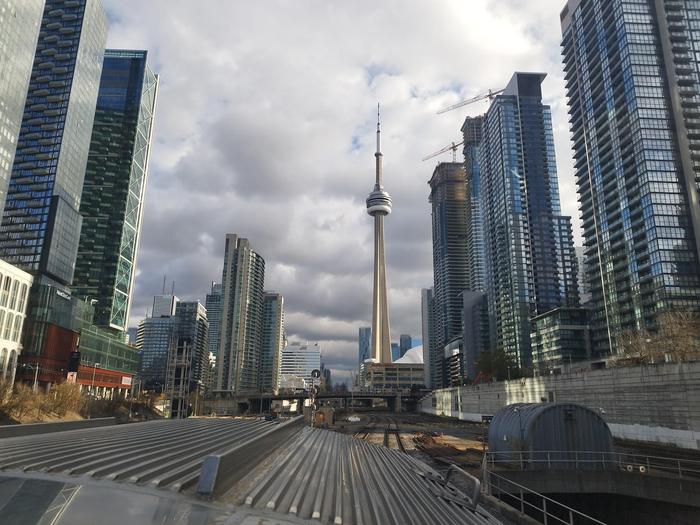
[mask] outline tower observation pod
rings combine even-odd
[[[386,261],[384,247],[384,218],[392,212],[392,201],[390,195],[383,188],[381,141],[379,110],[378,104],[376,140],[375,165],[376,177],[375,185],[366,202],[368,214],[374,218],[374,268],[373,309],[371,343],[372,356],[378,363],[391,363],[391,344],[387,294]]]

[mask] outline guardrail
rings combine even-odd
[[[679,478],[691,478],[700,479],[700,461],[686,460],[675,458],[612,452],[578,451],[508,451],[506,452],[489,452],[484,455],[484,470],[493,470],[497,468],[508,469],[517,468],[521,470],[621,470],[626,472],[653,475],[663,474]]]
[[[555,524],[578,525],[594,524],[599,525],[606,525],[605,523],[585,514],[557,501],[497,474],[491,471],[484,470],[484,491],[488,494],[497,498],[509,505],[520,510],[521,514],[525,514],[538,520],[545,525]]]

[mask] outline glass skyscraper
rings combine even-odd
[[[46,280],[59,286],[68,286],[72,282],[82,219],[79,210],[107,33],[106,16],[99,0],[46,0],[15,156],[0,233],[0,255],[4,260],[40,277],[35,283],[41,283]]]
[[[358,354],[359,364],[361,364],[367,359],[372,358],[371,345],[371,327],[360,327],[358,333]]]
[[[530,318],[560,306],[578,306],[579,300],[576,279],[576,263],[569,217],[561,216],[550,109],[542,103],[541,83],[546,75],[535,73],[515,73],[504,92],[495,98],[483,120],[479,157],[484,248],[484,274],[493,344],[511,355],[520,367],[529,367],[531,362],[530,335]]]
[[[221,308],[221,304],[222,290],[221,283],[212,282],[211,291],[205,298],[205,307],[207,311],[207,317],[209,324],[209,353],[217,357],[219,348],[220,336]]]
[[[441,349],[449,341],[462,333],[462,307],[460,295],[462,291],[468,288],[468,274],[466,220],[467,215],[466,202],[465,169],[462,163],[442,163],[437,165],[429,182],[431,190],[429,201],[432,205],[432,225],[435,311],[436,321],[436,346]]]
[[[421,289],[421,319],[424,373],[424,381],[427,388],[440,388],[442,384],[443,358],[443,347],[438,347],[436,338],[437,326],[435,312],[435,305],[433,288]]]
[[[220,332],[220,343],[217,361],[217,377],[216,390],[231,392],[258,392],[263,309],[263,294],[265,263],[263,258],[251,249],[249,241],[234,234],[226,234],[224,264],[222,275],[222,302]]]
[[[594,357],[617,351],[616,339],[629,330],[654,329],[658,313],[675,308],[700,309],[700,270],[699,266],[700,206],[697,193],[700,179],[700,36],[696,28],[700,22],[700,6],[696,1],[612,0],[569,0],[561,14],[563,56],[579,199],[582,210],[586,280],[592,295],[592,350]]]
[[[44,4],[43,0],[0,0],[0,212],[4,206],[26,99],[28,85],[31,73]]]
[[[284,347],[284,299],[281,294],[272,292],[264,292],[263,299],[263,313],[259,381],[259,390],[267,392],[271,392],[277,389],[279,371],[282,351]]]
[[[177,344],[177,319],[174,315],[167,317],[150,317],[142,320],[138,328],[136,345],[141,354],[139,374],[144,389],[159,392],[163,391],[165,384],[168,355],[171,348]]]
[[[176,306],[176,311],[175,315],[177,327],[177,338],[178,342],[185,340],[191,347],[189,368],[191,372],[191,380],[195,382],[201,380],[203,375],[204,369],[208,361],[208,327],[207,312],[204,306],[198,301],[179,301]],[[171,345],[170,352],[172,357],[173,349]]]
[[[480,291],[484,289],[484,261],[483,230],[480,199],[481,191],[481,173],[479,161],[480,144],[482,135],[483,116],[466,118],[461,130],[463,134],[464,146],[466,197],[466,211],[467,259],[468,289],[474,291]]]
[[[95,300],[95,323],[100,326],[125,331],[128,325],[140,230],[158,82],[158,78],[147,66],[147,51],[106,50],[105,54],[90,147],[79,211],[83,218],[72,294]]]

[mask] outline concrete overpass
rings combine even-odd
[[[639,511],[640,506],[651,505],[641,518],[635,517],[635,523],[700,523],[700,461],[621,453],[581,452],[571,451],[546,451],[526,452],[486,453],[482,467],[484,488],[490,494],[527,513],[528,509],[528,492],[543,494],[573,506],[579,505],[579,510],[596,516],[596,505],[600,510],[607,504],[600,504],[607,496],[610,501],[628,501],[631,511]],[[621,511],[626,507],[621,504],[617,510]]]
[[[319,393],[316,397],[317,405],[332,404],[344,409],[370,409],[386,402],[387,407],[391,412],[416,411],[419,401],[425,394],[408,391],[386,391],[374,390],[372,391],[340,392],[329,392]],[[205,413],[215,413],[219,415],[236,415],[248,413],[270,413],[274,401],[296,401],[301,408],[310,396],[307,391],[276,394],[251,392],[238,394],[222,393],[215,393],[214,398],[205,400]]]

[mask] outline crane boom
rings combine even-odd
[[[437,114],[442,114],[461,107],[486,99],[492,99],[497,95],[503,92],[505,89],[494,90],[489,90],[488,93],[478,95],[474,97],[460,102],[442,109],[437,112]]]
[[[422,161],[426,161],[430,159],[440,155],[446,152],[451,150],[453,155],[453,162],[456,162],[456,152],[459,146],[463,145],[465,141],[460,141],[462,142],[456,143],[452,142],[451,145],[445,147],[440,150],[429,155],[423,158]]]

